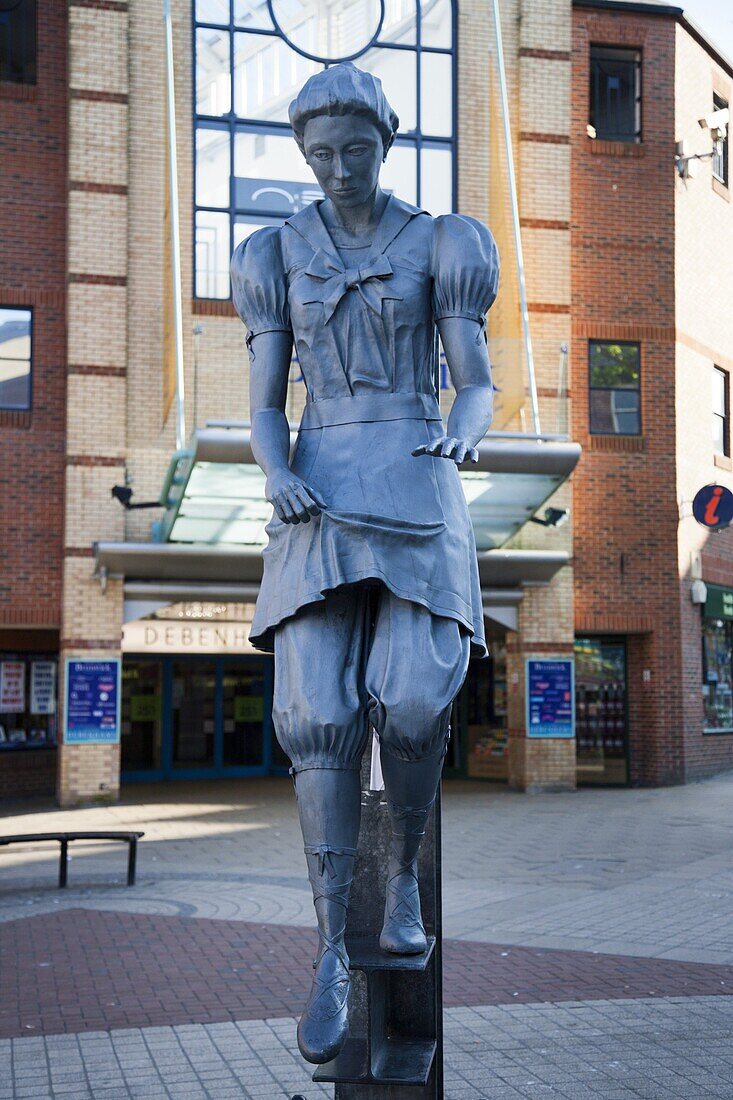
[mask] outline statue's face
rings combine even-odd
[[[307,122],[304,131],[305,157],[323,191],[335,204],[345,207],[359,206],[368,200],[377,187],[380,167],[384,156],[384,143],[379,130],[369,119],[356,115],[339,116],[317,116]]]

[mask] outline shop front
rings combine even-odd
[[[253,776],[286,772],[287,762],[274,737],[271,718],[273,669],[272,657],[254,652],[248,641],[252,605],[195,602],[172,604],[124,625],[121,712],[121,765],[123,782]]]

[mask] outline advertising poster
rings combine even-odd
[[[118,743],[120,736],[120,687],[121,663],[120,659],[96,660],[66,659],[66,676],[64,738],[66,743]]]
[[[31,698],[30,714],[35,715],[51,715],[55,713],[56,707],[56,664],[52,661],[32,661],[31,668],[31,684],[30,688]]]
[[[0,666],[0,713],[19,713],[25,711],[25,663],[21,661],[1,661]]]
[[[571,738],[575,736],[574,664],[573,659],[555,659],[541,660],[527,659],[526,664],[526,721],[528,737]]]

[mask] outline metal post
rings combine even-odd
[[[169,160],[170,216],[170,238],[172,277],[176,372],[176,450],[182,450],[186,444],[186,436],[184,406],[185,392],[184,374],[180,231],[175,109],[175,97],[172,24],[170,0],[164,0],[164,13],[166,53],[167,112]]]
[[[137,837],[133,837],[129,839],[128,862],[127,886],[131,886],[135,884],[136,866]]]
[[[506,148],[508,178],[517,263],[517,268],[523,327],[534,432],[541,435],[537,388],[535,375],[533,351],[530,329],[520,223],[518,196],[514,160],[503,46],[499,0],[493,0],[494,23],[499,81],[501,94],[503,123]]]
[[[59,876],[59,888],[65,888],[67,884],[68,854],[68,839],[62,838],[60,841],[60,853]]]

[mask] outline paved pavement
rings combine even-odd
[[[448,783],[444,801],[444,872],[446,955],[446,1096],[453,1100],[547,1096],[572,1098],[733,1097],[733,775],[687,787],[653,791],[601,790],[528,797],[486,784]],[[67,892],[56,890],[57,845],[0,849],[0,1098],[30,1098],[214,1097],[275,1098],[301,1094],[308,1100],[331,1093],[313,1084],[294,1047],[293,1017],[303,1000],[313,939],[312,907],[304,875],[290,782],[269,780],[129,788],[119,805],[64,812],[38,802],[7,805],[0,832],[110,828],[144,828],[136,887],[125,887],[125,853],[119,845],[89,844],[74,851]],[[277,962],[282,954],[300,961],[285,968]]]

